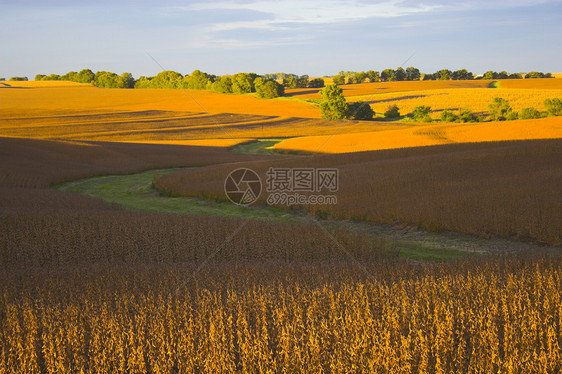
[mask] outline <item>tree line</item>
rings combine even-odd
[[[372,70],[359,72],[347,71],[341,71],[336,75],[332,77],[333,83],[337,85],[371,82],[405,81],[422,80],[476,80],[480,79],[491,80],[495,79],[554,78],[551,73],[534,72],[522,73],[509,73],[505,71],[497,72],[493,71],[489,71],[480,76],[474,74],[466,69],[462,69],[454,71],[447,69],[442,69],[434,73],[421,73],[419,69],[412,67],[403,68],[399,67],[395,69],[385,69],[380,72]]]
[[[321,78],[311,78],[307,75],[300,75],[289,73],[273,73],[261,75],[254,73],[241,73],[218,76],[195,70],[190,74],[186,75],[173,71],[163,71],[155,76],[149,77],[142,76],[138,79],[134,78],[131,73],[126,72],[119,75],[113,72],[99,71],[95,73],[89,69],[84,69],[79,72],[72,72],[62,75],[53,74],[47,75],[39,74],[35,76],[35,81],[46,80],[59,80],[89,83],[101,88],[156,88],[212,90],[219,93],[238,94],[246,94],[253,93],[262,98],[272,98],[283,96],[285,89],[302,88],[325,88],[325,80]],[[371,70],[365,72],[341,71],[336,75],[331,77],[335,85],[353,84],[369,82],[405,81],[424,80],[459,80],[492,79],[552,78],[552,73],[530,72],[525,74],[489,71],[480,77],[464,69],[453,71],[446,69],[442,69],[432,74],[421,73],[419,69],[414,67],[399,68],[393,69],[385,69],[380,72]],[[27,80],[27,77],[13,77],[9,80]]]

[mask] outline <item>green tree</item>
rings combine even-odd
[[[37,74],[34,79],[36,81],[40,81],[45,77],[46,77],[45,75],[41,74]]]
[[[253,84],[253,80],[249,73],[237,73],[231,77],[232,83],[232,92],[236,94],[242,94],[249,93],[255,91]]]
[[[83,83],[93,83],[95,80],[95,74],[89,69],[83,69],[77,74],[77,78],[78,82]]]
[[[152,78],[151,83],[153,86],[153,88],[165,88],[174,89],[181,88],[183,84],[183,75],[174,71],[163,71]],[[97,73],[96,78],[97,80]]]
[[[490,80],[497,79],[498,75],[496,72],[492,71],[489,71],[484,74],[483,79],[488,80]]]
[[[370,70],[366,72],[367,76],[367,77],[369,80],[369,82],[377,82],[381,79],[380,78],[379,72],[371,70]]]
[[[9,81],[28,81],[28,78],[26,77],[22,77],[17,76],[9,78]]]
[[[449,110],[443,110],[441,113],[440,118],[442,122],[456,122],[459,120],[459,116],[453,112]]]
[[[513,111],[508,112],[505,119],[510,121],[519,119],[519,113],[517,111]]]
[[[478,121],[478,117],[472,113],[472,111],[468,109],[463,109],[459,111],[459,122],[465,123],[468,122],[476,122]]]
[[[343,90],[336,85],[328,85],[319,92],[322,98],[320,106],[322,115],[322,118],[329,119],[344,119],[348,118],[349,114],[349,106],[345,99],[343,95]]]
[[[62,76],[61,79],[61,80],[68,81],[78,82],[78,73],[76,72],[68,72],[68,73]]]
[[[407,74],[405,70],[401,67],[399,67],[395,70],[394,74],[396,82],[397,81],[402,81],[406,80],[407,76]]]
[[[386,81],[392,81],[396,80],[395,73],[393,69],[386,69],[382,71],[380,75],[381,80]]]
[[[120,77],[116,74],[111,72],[103,71],[98,71],[95,75],[95,79],[94,83],[97,87],[106,88],[119,88],[120,84]]]
[[[494,97],[492,102],[488,105],[490,117],[495,121],[501,121],[506,120],[510,112],[512,112],[512,109],[508,101],[502,98],[498,97]]]
[[[266,81],[260,81],[264,78],[255,78],[254,82],[256,90],[256,95],[261,98],[270,99],[278,97],[284,95],[284,87],[280,84],[275,81],[270,80]]]
[[[507,79],[509,78],[509,74],[505,71],[501,71],[499,74],[498,72],[497,79]]]
[[[453,74],[450,70],[446,69],[443,69],[436,73],[437,74],[439,78],[437,79],[442,80],[449,80],[452,78],[452,74]]]
[[[349,118],[357,120],[372,120],[375,113],[369,104],[365,102],[361,101],[353,102],[348,104],[349,112]]]
[[[291,89],[297,87],[297,80],[295,76],[293,75],[288,75],[284,77],[282,81],[285,88],[286,87]]]
[[[338,85],[344,85],[346,80],[344,75],[343,74],[339,74],[337,75],[332,77],[333,84]]]
[[[428,115],[431,111],[431,107],[422,105],[423,106],[419,106],[415,107],[412,113],[412,116],[415,121],[424,122],[431,122],[432,118]]]
[[[310,88],[322,88],[325,86],[325,82],[324,79],[320,78],[314,78],[309,81],[308,86]]]
[[[384,117],[387,118],[396,118],[400,117],[400,114],[398,106],[395,104],[388,106],[387,111],[384,113]]]
[[[552,116],[562,116],[562,100],[559,98],[554,98],[552,99],[548,98],[544,100],[544,105],[547,110],[548,114]]]
[[[118,88],[134,88],[135,84],[135,80],[132,75],[131,73],[126,72],[122,73],[122,74],[119,79],[119,83]]]
[[[407,75],[406,79],[409,81],[415,80],[419,80],[421,75],[419,69],[418,69],[414,67],[408,67],[406,70],[406,75]]]
[[[217,77],[217,79],[213,82],[212,86],[212,90],[213,90],[219,93],[231,93],[233,92],[232,87],[232,81],[231,77],[227,75],[222,75],[224,76]]]
[[[303,75],[301,76],[297,76],[296,79],[296,88],[307,88],[308,86],[309,80],[309,76],[307,75]]]
[[[202,72],[199,70],[195,70],[185,79],[187,82],[187,88],[192,89],[201,90],[206,89],[211,80],[209,75],[206,73]]]
[[[474,77],[472,72],[469,72],[465,69],[461,69],[452,73],[452,79],[455,80],[472,80]]]
[[[141,76],[135,83],[134,88],[139,89],[153,88],[151,82],[152,78],[150,77]]]
[[[542,113],[535,108],[533,107],[526,107],[521,110],[520,117],[520,119],[536,119],[541,118],[543,117]]]
[[[525,75],[525,78],[544,78],[544,73],[540,72],[530,72]]]

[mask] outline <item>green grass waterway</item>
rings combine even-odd
[[[154,189],[153,182],[160,176],[187,168],[173,168],[152,170],[134,174],[99,176],[65,183],[54,187],[57,190],[81,194],[100,199],[110,203],[116,204],[127,210],[155,213],[201,215],[246,218],[261,220],[287,222],[302,222],[305,217],[290,213],[283,209],[266,206],[239,206],[229,202],[217,202],[199,198],[189,197],[168,197],[160,195],[158,191]],[[453,248],[444,248],[437,243],[414,241],[389,239],[400,252],[400,256],[421,260],[445,260],[465,256],[467,252]],[[325,222],[332,227],[345,227],[353,223],[329,220]]]
[[[294,216],[281,209],[260,206],[246,207],[240,206],[227,202],[222,203],[193,197],[168,197],[162,196],[153,188],[153,181],[160,176],[183,169],[175,168],[173,169],[165,169],[151,170],[135,174],[102,176],[89,178],[65,183],[54,187],[58,190],[76,193],[102,199],[110,203],[117,204],[128,210],[156,213],[164,213],[223,216],[249,218],[263,220],[274,220],[287,221]]]

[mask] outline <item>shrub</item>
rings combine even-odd
[[[526,107],[521,110],[520,119],[534,119],[541,118],[543,117],[542,113],[535,108],[533,107]]]
[[[399,109],[397,105],[393,104],[393,105],[388,106],[387,110],[384,114],[384,117],[387,118],[395,118],[400,117],[400,114]]]
[[[432,118],[429,116],[430,110],[431,112],[431,107],[423,105],[414,108],[413,113],[412,111],[412,116],[415,121],[424,122],[431,122]]]
[[[8,80],[11,81],[28,81],[28,78],[26,77],[12,77]]]
[[[458,121],[459,117],[459,116],[454,113],[453,112],[448,110],[445,110],[441,112],[440,118],[442,122],[454,122]]]
[[[491,119],[495,121],[501,121],[506,120],[510,112],[512,112],[512,109],[508,101],[502,98],[498,97],[494,97],[492,102],[488,106]]]
[[[353,102],[348,104],[349,108],[350,118],[357,120],[372,120],[375,113],[368,103],[361,101]]]
[[[515,120],[519,119],[519,113],[515,111],[509,111],[506,116],[506,120],[512,121],[510,120]]]
[[[544,106],[545,106],[547,110],[549,115],[556,116],[561,116],[562,114],[562,102],[560,98],[556,98],[550,99],[546,98],[544,102]]]
[[[474,114],[471,110],[468,109],[464,109],[459,111],[459,122],[463,123],[472,122],[479,122],[479,117]]]

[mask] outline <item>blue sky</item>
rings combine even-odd
[[[141,75],[155,75],[164,68],[185,74],[197,69],[220,75],[241,72],[269,73],[282,71],[314,76],[331,75],[341,70],[355,71],[414,66],[425,72],[434,72],[442,68],[457,69],[465,68],[477,74],[490,70],[562,72],[562,1],[513,0],[509,1],[454,1],[432,0],[338,1],[332,0],[236,1],[10,1],[0,0],[0,77],[55,73],[60,74],[85,68],[132,73],[137,78]]]

